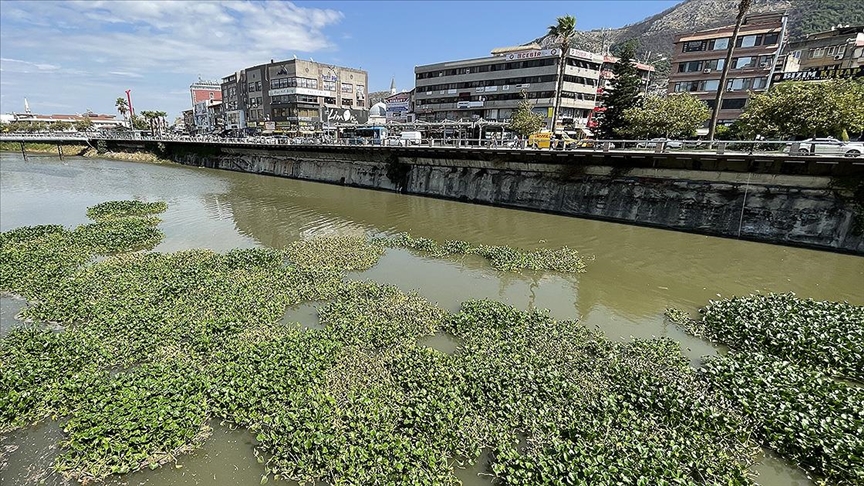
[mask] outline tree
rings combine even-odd
[[[709,125],[709,130],[708,137],[709,141],[713,141],[715,135],[719,114],[722,104],[723,93],[726,88],[726,81],[732,60],[733,52],[744,17],[749,9],[751,4],[751,0],[740,0],[737,17],[732,36],[728,44],[726,56],[718,86],[715,98],[714,107]]]
[[[126,99],[122,97],[118,97],[115,102],[115,106],[117,110],[121,115],[125,119],[123,120],[127,119],[127,114],[129,113],[129,109],[128,104]]]
[[[784,82],[776,84],[766,93],[752,95],[739,119],[742,132],[749,137],[756,135],[785,138],[822,136],[829,135],[842,137],[844,130],[848,133],[861,133],[864,128],[864,85],[861,81],[836,79],[823,82]]]
[[[512,131],[518,134],[524,139],[541,129],[544,124],[542,115],[533,112],[531,104],[523,92],[523,98],[516,109],[511,116],[508,128]]]
[[[74,126],[77,131],[82,132],[89,130],[93,125],[92,120],[87,116],[86,116],[80,120],[75,122]]]
[[[132,126],[134,130],[144,130],[148,129],[149,123],[145,118],[139,115],[133,115],[131,118]]]
[[[632,43],[628,43],[622,46],[619,59],[612,68],[614,76],[610,88],[602,94],[602,105],[605,109],[598,114],[598,130],[601,139],[610,139],[619,137],[619,131],[626,129],[627,123],[624,117],[624,112],[628,109],[638,106],[641,99],[642,82],[634,63],[635,49]]]
[[[73,127],[71,123],[63,121],[58,121],[49,125],[48,128],[51,131],[67,131]]]
[[[645,98],[640,106],[630,108],[624,111],[623,116],[628,125],[626,129],[622,130],[625,134],[639,138],[649,138],[660,137],[673,138],[690,137],[710,116],[710,111],[705,103],[688,93],[682,93],[664,97],[656,96],[649,96]]]
[[[557,18],[557,23],[549,27],[548,31],[548,35],[554,37],[556,46],[558,46],[560,53],[556,81],[556,86],[555,97],[553,105],[553,114],[550,128],[554,131],[556,127],[560,109],[560,103],[563,86],[566,61],[570,46],[574,39],[576,34],[576,20],[574,16],[568,15]]]

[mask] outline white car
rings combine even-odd
[[[798,151],[799,154],[809,154],[839,156],[853,157],[857,157],[864,153],[864,143],[856,142],[844,142],[831,137],[825,138],[813,138],[800,141]]]
[[[657,144],[664,144],[664,148],[669,149],[677,149],[682,148],[683,144],[681,141],[673,140],[665,138],[655,138],[645,142],[641,142],[637,144],[637,147],[651,148],[655,148]]]

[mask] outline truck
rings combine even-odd
[[[577,140],[572,138],[565,132],[557,132],[553,133],[547,130],[542,130],[529,136],[527,145],[532,148],[544,149],[545,148],[561,149],[576,148]]]
[[[420,145],[422,138],[422,133],[418,131],[403,131],[400,135],[400,145],[408,146],[409,145]]]

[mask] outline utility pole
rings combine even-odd
[[[733,33],[728,46],[726,58],[719,82],[715,99],[715,104],[710,121],[708,137],[709,142],[713,142],[715,134],[722,102],[723,94],[726,88],[726,81],[732,58],[734,49],[744,17],[751,6],[751,0],[740,0],[737,18]]]
[[[130,130],[134,130],[134,126],[133,122],[134,118],[134,109],[132,105],[131,98],[131,90],[124,90],[127,95],[127,101],[129,106],[128,107],[130,115]]]

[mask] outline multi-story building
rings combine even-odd
[[[193,108],[194,126],[186,127],[190,132],[194,131],[194,133],[203,134],[211,133],[217,130],[219,126],[218,120],[221,109],[222,101],[217,101],[205,100],[194,104]]]
[[[222,101],[222,93],[220,83],[213,81],[206,81],[199,78],[198,81],[190,85],[190,93],[193,106],[198,103],[205,101]]]
[[[839,77],[844,78],[859,77],[864,76],[864,24],[855,26],[837,26],[827,31],[810,34],[803,39],[790,43],[786,46],[782,72],[775,73],[774,82],[794,80],[819,80]]]
[[[531,101],[535,112],[542,115],[546,123],[550,124],[556,95],[558,66],[560,55],[558,48],[545,48],[535,44],[523,46],[494,49],[490,57],[448,62],[415,67],[414,109],[417,119],[425,121],[467,120],[508,121],[524,96]],[[611,66],[618,58],[571,48],[567,56],[558,118],[562,127],[585,127],[599,99],[598,94],[602,92],[611,77]],[[637,64],[640,73],[646,80],[653,67],[643,64]]]
[[[508,121],[524,96],[532,102],[534,111],[544,116],[548,125],[551,120],[556,91],[557,68],[560,52],[557,48],[543,49],[538,46],[522,46],[515,48],[495,49],[489,57],[439,63],[415,67],[415,112],[417,119],[422,121],[469,120]],[[584,125],[594,105],[603,56],[571,48],[568,54],[559,113],[562,124]]]
[[[239,71],[223,78],[221,83],[222,101],[222,110],[225,129],[231,130],[246,129],[246,119],[245,112],[246,108],[245,99],[241,90],[241,83],[245,85],[245,71]]]
[[[725,92],[717,121],[722,124],[730,123],[738,118],[752,92],[762,92],[769,87],[785,34],[786,13],[747,15],[740,29],[726,82]],[[727,52],[734,27],[728,26],[676,36],[669,80],[669,93],[689,92],[705,102],[713,110],[717,91]]]
[[[366,71],[296,59],[253,66],[223,78],[222,87],[224,112],[226,128],[256,128],[267,131],[286,132],[312,132],[336,123],[355,122],[365,122],[368,117],[367,93],[368,77]]]

